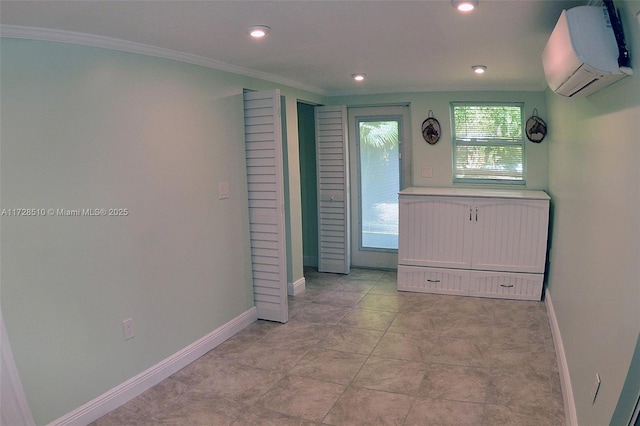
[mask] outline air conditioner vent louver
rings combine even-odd
[[[569,95],[569,97],[572,97],[579,94],[584,90],[585,90],[591,86],[593,84],[599,81],[599,79],[593,79],[593,80],[589,82],[580,88],[576,91]]]

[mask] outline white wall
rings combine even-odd
[[[549,92],[547,96],[549,116],[549,188],[553,206],[552,227],[552,241],[548,285],[558,321],[566,353],[579,423],[586,425],[600,425],[609,424],[626,378],[640,331],[640,112],[640,33],[635,14],[640,8],[640,1],[615,2],[621,10],[626,37],[630,48],[635,74],[585,99],[566,99]],[[596,373],[600,374],[602,384],[595,404],[591,404],[591,392]]]
[[[42,209],[127,208],[126,217],[2,217],[2,309],[20,376],[37,424],[50,422],[170,356],[253,306],[245,171],[242,90],[274,88],[275,84],[164,59],[81,46],[23,40],[1,39],[1,209],[34,208]],[[296,143],[288,166],[297,171],[296,98],[318,101],[316,96],[281,86],[287,101],[289,141]],[[136,338],[123,340],[122,319],[134,318]],[[301,247],[300,213],[292,218],[292,241]],[[293,209],[300,205],[297,172],[290,183]],[[222,181],[229,181],[231,198],[218,201],[218,183]],[[302,276],[301,248],[298,257],[292,271]]]

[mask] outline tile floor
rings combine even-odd
[[[307,291],[289,300],[290,320],[287,324],[258,321],[171,377],[95,422],[94,426],[147,424],[210,425],[565,425],[565,418],[554,348],[544,304],[540,302],[502,300],[428,294],[397,292],[395,272],[354,269],[348,276],[325,274],[305,270]]]

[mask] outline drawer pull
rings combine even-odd
[[[506,285],[502,284],[499,286],[507,288],[511,288],[515,286],[513,284],[511,285]]]
[[[437,283],[442,281],[438,280],[427,279],[428,282]]]

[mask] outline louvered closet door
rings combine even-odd
[[[341,273],[346,274],[350,273],[350,230],[348,156],[347,141],[347,112],[345,106],[316,107],[316,134],[318,197],[318,270],[322,272]]]
[[[251,92],[244,95],[246,166],[247,172],[250,232],[254,297],[258,318],[281,322],[288,322],[285,224],[282,146],[281,108],[279,90],[263,92]]]

